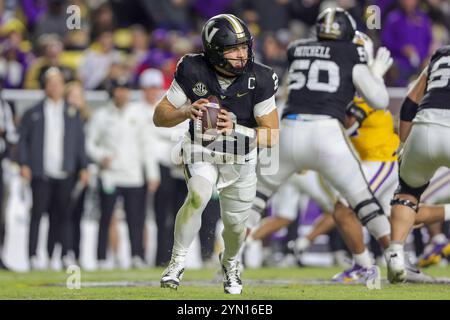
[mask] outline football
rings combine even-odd
[[[210,139],[210,140],[214,139],[217,135],[217,125],[218,117],[221,107],[219,99],[215,96],[210,96],[207,98],[209,101],[209,103],[205,105],[206,110],[203,114],[201,121],[203,138]]]

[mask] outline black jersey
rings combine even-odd
[[[437,50],[432,57],[428,67],[427,84],[425,94],[419,106],[419,110],[430,108],[445,109],[450,109],[450,46],[444,46]]]
[[[366,55],[363,47],[352,43],[340,41],[318,41],[314,39],[294,41],[288,48],[289,71],[288,76],[288,88],[289,92],[287,106],[282,117],[292,114],[312,114],[329,115],[343,122],[347,105],[352,100],[356,90],[353,84],[352,74],[353,68],[356,64],[366,64]]]
[[[252,128],[257,127],[254,112],[254,106],[258,103],[262,102],[270,98],[275,94],[278,87],[278,78],[272,69],[260,63],[254,62],[248,72],[237,77],[225,90],[220,87],[216,73],[211,65],[208,63],[203,54],[188,54],[183,57],[178,64],[175,74],[175,79],[191,102],[213,95],[220,99],[221,105],[228,111],[232,112],[236,117],[237,124]],[[190,120],[190,131],[192,139],[194,139],[194,129],[193,122]]]
[[[185,56],[180,60],[175,73],[175,79],[192,103],[201,98],[205,98],[211,95],[217,96],[220,100],[223,107],[236,115],[238,124],[251,128],[258,127],[253,112],[254,105],[273,96],[277,90],[278,84],[278,78],[271,68],[255,62],[249,72],[238,77],[234,81],[227,89],[223,90],[219,84],[216,73],[208,63],[202,54],[190,54]]]

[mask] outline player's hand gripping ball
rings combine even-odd
[[[215,96],[210,96],[207,98],[210,102],[204,105],[205,109],[202,116],[201,120],[202,124],[202,133],[212,133],[212,132],[216,133],[217,129],[218,116],[220,112],[221,106],[219,99]]]
[[[203,98],[198,100],[192,104],[191,117],[194,121],[195,127],[195,133],[197,137],[201,137],[204,142],[215,140],[219,135],[227,134],[233,130],[234,115],[226,110],[226,108],[222,107],[220,100],[215,96],[210,95],[207,99]]]

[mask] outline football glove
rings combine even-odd
[[[377,52],[376,56],[372,63],[369,66],[369,67],[371,71],[374,76],[379,78],[382,79],[385,74],[393,64],[393,59],[392,59],[390,51],[386,48],[384,47],[380,47]]]

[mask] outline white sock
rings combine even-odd
[[[446,221],[450,221],[450,204],[445,204],[444,207],[444,220]]]
[[[366,247],[366,249],[361,253],[359,254],[353,254],[353,257],[355,261],[355,263],[365,268],[368,268],[372,266],[372,263],[371,258],[369,252]]]
[[[389,248],[388,247],[387,251],[398,253],[403,253],[403,248],[405,246],[401,243],[397,241],[391,241]]]

